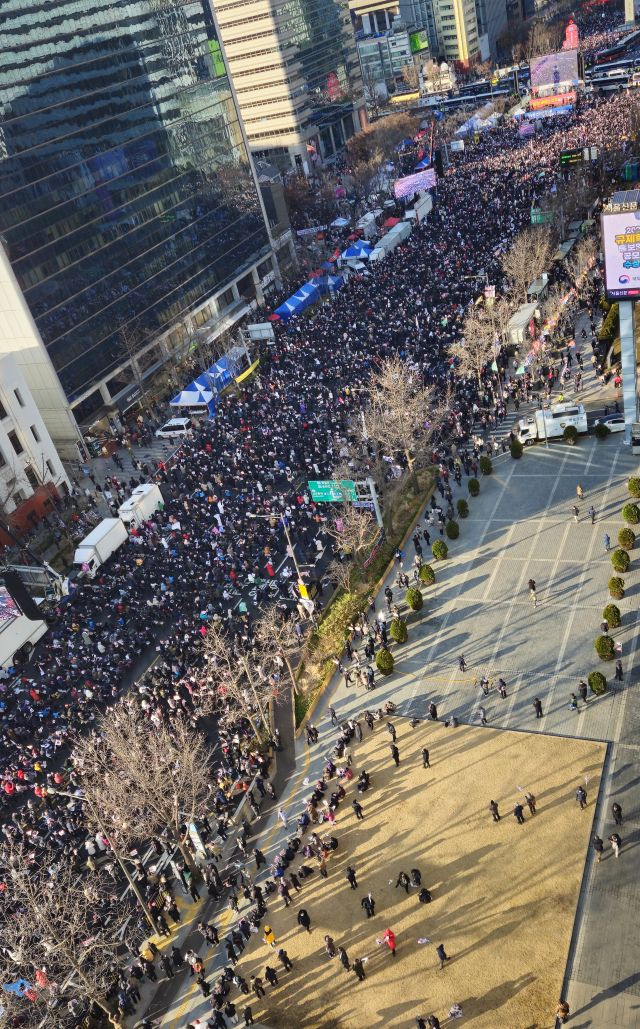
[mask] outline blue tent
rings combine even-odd
[[[313,283],[305,283],[300,289],[281,305],[277,308],[275,312],[283,321],[287,321],[293,316],[299,314],[318,300],[320,295],[318,290]]]
[[[427,157],[425,157],[415,166],[414,171],[419,171],[427,169],[430,165],[430,159]]]
[[[222,356],[204,374],[214,384],[214,388],[219,392],[232,382],[233,378],[233,374],[230,368],[227,356]]]
[[[358,241],[346,249],[341,255],[343,259],[357,259],[368,258],[373,248],[369,242],[365,241]]]
[[[326,295],[326,294],[338,291],[344,284],[344,276],[333,274],[327,274],[314,279],[313,283],[321,295]]]

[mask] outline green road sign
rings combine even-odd
[[[346,500],[353,501],[357,499],[355,483],[353,480],[309,480],[308,485],[312,499],[317,502],[333,502]]]

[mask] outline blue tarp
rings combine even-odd
[[[321,295],[325,295],[329,293],[335,292],[341,288],[344,284],[344,278],[340,275],[333,275],[329,274],[318,277],[313,280],[313,283]]]
[[[368,258],[373,248],[369,242],[365,241],[360,241],[347,248],[341,255],[343,259],[357,259]]]
[[[318,290],[313,283],[306,283],[300,289],[281,305],[276,309],[275,313],[285,322],[295,315],[299,314],[318,300],[320,295]]]
[[[427,169],[430,165],[430,159],[427,157],[425,157],[415,166],[414,171],[418,171]]]

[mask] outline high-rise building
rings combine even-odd
[[[475,0],[475,4],[482,60],[491,59],[497,61],[497,39],[505,33],[508,26],[507,7],[506,0]]]
[[[218,0],[213,0],[228,63],[250,146],[254,154],[285,170],[295,168],[308,172],[315,162],[331,159],[366,121],[359,63],[347,0]]]
[[[55,0],[4,0],[0,6],[0,322],[0,352],[14,352],[57,445],[68,444],[77,437],[76,422],[87,424],[98,413],[131,401],[141,381],[185,345],[185,335],[230,320],[277,270],[264,213],[209,0]]]

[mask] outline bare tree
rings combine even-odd
[[[210,770],[212,755],[204,737],[183,718],[175,716],[169,725],[150,721],[141,710],[124,700],[108,713],[99,722],[99,739],[77,740],[77,751],[82,769],[85,790],[90,791],[101,816],[108,828],[124,838],[151,836],[162,830],[167,830],[192,873],[197,872],[182,828],[203,813],[210,798]]]
[[[419,71],[415,63],[411,62],[403,66],[401,73],[405,84],[410,91],[414,91],[418,90],[420,81]]]
[[[466,317],[464,322],[462,339],[454,342],[449,348],[449,353],[455,360],[455,370],[457,375],[463,378],[472,377],[476,379],[479,389],[482,390],[482,374],[487,364],[494,360],[496,355],[496,331],[490,312],[486,309],[473,306]]]
[[[326,531],[338,544],[343,553],[352,557],[356,568],[362,571],[366,556],[371,550],[378,534],[378,528],[376,523],[369,512],[355,507],[350,503],[346,502],[342,506],[334,520],[326,526]]]
[[[368,405],[364,410],[363,434],[369,440],[377,442],[382,449],[391,455],[399,452],[403,454],[413,488],[417,493],[418,485],[415,469],[418,452],[424,448],[436,429],[442,422],[448,398],[437,399],[435,387],[425,386],[419,373],[399,357],[391,357],[382,362],[378,371],[371,376],[367,390]]]
[[[299,692],[292,664],[291,659],[299,650],[300,642],[291,619],[284,617],[275,605],[271,605],[263,610],[260,618],[254,626],[255,637],[262,652],[279,667],[285,665],[294,693]]]
[[[226,629],[215,621],[209,625],[205,642],[205,650],[210,693],[210,703],[220,711],[235,717],[239,714],[248,720],[257,739],[262,740],[268,735],[270,726],[269,711],[270,702],[282,694],[282,687],[275,678],[268,674],[270,651],[261,650],[259,641],[252,654],[234,652],[232,641]]]
[[[526,303],[528,286],[545,271],[550,262],[553,252],[553,246],[552,235],[548,228],[527,228],[518,235],[507,254],[503,258],[502,265],[514,293],[521,303]]]
[[[584,296],[588,294],[590,286],[589,277],[589,272],[595,263],[597,250],[595,239],[591,236],[582,239],[574,246],[568,264],[568,269],[578,296]]]
[[[113,1026],[121,1026],[115,1015],[115,1005],[107,998],[122,947],[121,929],[130,911],[113,893],[113,882],[98,872],[88,882],[52,852],[37,867],[18,848],[4,852],[6,868],[1,958],[3,983],[21,978],[32,984],[37,984],[36,997],[45,1003],[49,996],[79,1003],[80,1011],[93,1003],[102,1011]],[[132,949],[136,949],[144,937],[143,931],[130,922],[127,929],[127,942]],[[66,1025],[67,1013],[63,1005],[58,1008],[50,1024]]]

